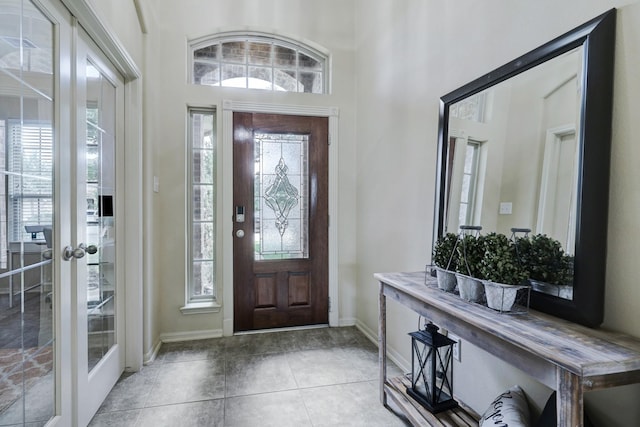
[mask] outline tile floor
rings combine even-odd
[[[111,426],[125,427],[130,426],[191,426],[285,427],[318,426],[409,426],[409,422],[380,405],[378,394],[378,355],[376,346],[354,327],[341,328],[327,328],[233,336],[215,339],[163,344],[156,360],[137,373],[124,373],[90,424],[94,427]],[[389,375],[401,375],[399,369],[389,361]]]

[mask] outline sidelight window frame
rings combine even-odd
[[[187,113],[187,142],[186,146],[187,174],[187,190],[186,211],[187,225],[186,242],[187,264],[185,295],[185,306],[180,309],[185,314],[192,314],[218,311],[220,306],[217,302],[218,298],[217,263],[217,222],[216,218],[218,185],[217,171],[218,151],[217,124],[217,114],[215,108],[189,107]],[[205,256],[195,250],[195,241],[205,227],[210,231],[210,236],[206,240],[205,249],[209,253]],[[194,117],[206,117],[211,127],[209,135],[211,139],[207,147],[203,141],[206,137],[200,127],[202,125]],[[208,201],[196,208],[195,196],[208,196]],[[205,168],[209,168],[210,180],[203,181],[200,177]],[[197,211],[208,203],[209,211],[203,218]],[[211,272],[210,278],[204,283],[203,272],[204,268]],[[203,268],[198,276],[194,271],[199,267]],[[205,186],[209,191],[201,192]],[[201,164],[206,160],[208,165]],[[198,143],[198,138],[203,138]]]
[[[459,212],[463,212],[463,206],[465,214],[463,219],[459,213],[459,225],[473,225],[477,215],[476,209],[477,205],[477,198],[478,194],[480,161],[482,145],[480,141],[469,139],[466,145],[465,159],[465,168],[463,172],[463,177],[467,177],[469,183],[465,198],[461,197],[460,203]],[[470,167],[466,167],[467,161]]]

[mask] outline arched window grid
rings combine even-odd
[[[227,33],[190,42],[191,80],[193,84],[293,92],[303,92],[320,94],[328,92],[327,73],[328,56],[318,50],[295,41],[257,33]]]

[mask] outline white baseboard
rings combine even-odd
[[[182,332],[164,333],[160,334],[160,341],[164,343],[167,342],[175,342],[196,340],[216,338],[219,338],[223,336],[223,331],[220,329],[211,329],[213,330],[190,331]]]
[[[148,352],[143,355],[143,365],[147,365],[152,363],[156,358],[161,346],[162,342],[159,338],[156,342]]]
[[[399,352],[392,348],[387,345],[387,357],[393,361],[403,372],[409,372],[410,370],[411,363],[401,356]],[[378,333],[373,331],[365,324],[357,319],[355,326],[371,341],[378,347]]]
[[[355,318],[340,318],[339,321],[339,327],[343,327],[354,326],[357,324],[357,319]]]
[[[226,336],[232,336],[234,328],[233,327],[233,319],[226,319],[226,317],[223,321],[223,335]]]
[[[169,333],[161,333],[158,341],[151,350],[144,355],[144,365],[149,364],[155,359],[162,343],[196,340],[204,339],[219,338],[223,336],[223,331],[220,329],[207,330]],[[340,326],[355,326],[359,330],[372,342],[377,346],[378,344],[378,338],[377,331],[373,331],[365,324],[355,318],[342,318],[340,321]],[[387,346],[387,355],[402,371],[409,372],[410,362],[403,357],[393,348]]]
[[[356,328],[360,330],[366,337],[377,345],[378,343],[378,337],[377,333],[370,329],[367,325],[362,322],[358,320],[356,320],[356,325],[355,323]]]

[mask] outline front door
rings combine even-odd
[[[328,118],[254,113],[233,113],[234,201],[234,331],[241,331],[328,323]]]

